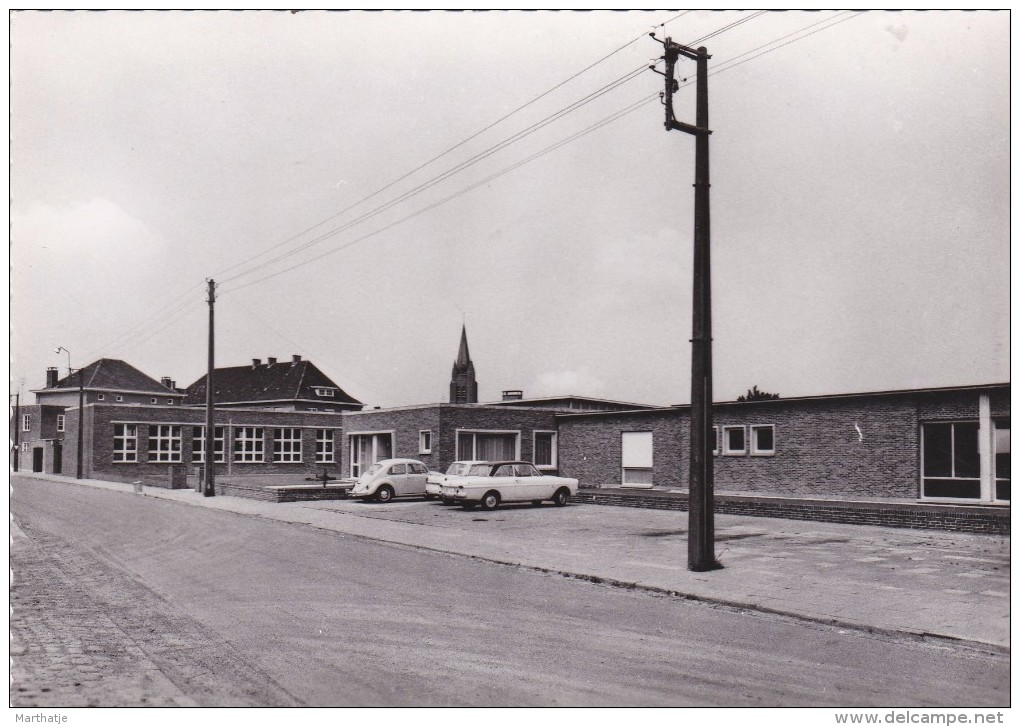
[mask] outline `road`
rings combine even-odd
[[[866,634],[759,613],[749,613],[335,533],[120,492],[14,477],[11,504],[14,520],[11,706],[583,706],[1000,706],[1009,703],[1008,656],[962,647]]]

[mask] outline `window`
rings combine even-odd
[[[351,470],[350,477],[357,477],[374,463],[393,456],[393,432],[379,432],[377,433],[362,433],[350,435]]]
[[[751,454],[756,456],[775,455],[775,429],[774,425],[751,425]]]
[[[239,427],[235,429],[234,442],[234,462],[264,462],[264,431],[262,427]]]
[[[195,426],[193,429],[193,435],[192,458],[194,462],[205,463],[205,438],[206,428],[203,426]],[[214,451],[214,455],[213,459],[214,463],[221,463],[226,461],[225,454],[225,427],[217,426],[214,429],[214,440],[213,445]]]
[[[302,430],[298,428],[275,428],[273,439],[273,462],[302,462]]]
[[[420,430],[419,435],[419,454],[430,454],[432,449],[432,430]]]
[[[713,446],[712,455],[719,455],[721,448],[721,429],[717,426],[713,426]]]
[[[116,395],[115,400],[118,402],[122,402],[123,400],[123,396],[121,395]]]
[[[174,403],[174,399],[172,398],[168,398],[167,400],[167,404],[169,405],[173,405]]]
[[[557,432],[539,431],[534,432],[534,455],[533,460],[535,465],[540,468],[553,469],[557,467]]]
[[[622,456],[622,484],[651,486],[653,482],[653,432],[623,432],[621,444]]]
[[[59,414],[56,418],[56,432],[65,432],[65,415]]]
[[[519,458],[519,432],[505,432],[458,430],[456,460],[503,460]]]
[[[100,393],[100,394],[97,395],[97,399],[98,401],[102,401],[105,400],[105,394]]]
[[[923,474],[922,497],[965,499],[979,499],[981,495],[978,443],[978,422],[962,422],[958,423],[930,423],[922,425],[922,470]]]
[[[395,475],[403,475],[407,474],[407,465],[403,463],[393,464],[390,470],[390,474]]]
[[[158,400],[157,398],[153,397],[150,399],[150,403],[153,404],[157,404]]]
[[[112,459],[113,462],[137,462],[137,424],[114,424],[114,437]]]
[[[428,469],[422,464],[413,462],[408,464],[409,473],[422,475],[423,474],[428,475]]]
[[[181,425],[149,425],[148,450],[148,461],[163,462],[180,462],[182,448]]]
[[[22,422],[22,431],[27,432],[31,430],[31,415],[25,414],[27,415],[23,415]]]
[[[315,389],[316,395],[327,397],[335,397],[335,389],[323,387],[319,387]]]
[[[995,487],[994,499],[1004,501],[1010,501],[1010,419],[998,419],[994,423],[995,428],[994,447]]]
[[[329,429],[318,429],[316,432],[316,450],[315,459],[316,463],[335,463],[334,431]]]
[[[746,443],[745,428],[742,426],[725,426],[723,429],[723,455],[742,455],[746,453]]]

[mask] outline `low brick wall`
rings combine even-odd
[[[291,487],[252,485],[233,483],[217,482],[215,486],[216,494],[278,503],[289,502],[315,501],[345,499],[351,486],[301,486]]]
[[[891,527],[943,530],[998,535],[1010,535],[1010,511],[1008,507],[973,506],[893,502],[887,503],[760,497],[741,495],[717,495],[715,499],[715,513]],[[570,500],[580,503],[688,511],[688,494],[652,490],[594,489],[584,488]]]

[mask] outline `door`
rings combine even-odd
[[[423,464],[415,463],[408,463],[409,472],[408,477],[408,494],[415,495],[424,495],[427,481],[428,470]]]
[[[62,474],[62,445],[59,441],[54,443],[53,460],[53,472],[56,474]]]
[[[408,484],[407,465],[403,463],[399,463],[391,466],[390,470],[390,474],[388,478],[393,484],[396,496],[403,496],[408,494]]]
[[[43,456],[44,450],[40,447],[35,447],[33,450],[33,472],[43,472]]]

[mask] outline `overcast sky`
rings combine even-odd
[[[81,366],[101,357],[122,358],[155,378],[168,375],[185,387],[206,371],[206,278],[218,280],[216,365],[302,354],[368,406],[444,402],[462,326],[465,322],[482,400],[497,400],[502,389],[523,389],[526,396],[582,395],[653,404],[689,402],[694,137],[663,128],[662,77],[647,69],[581,107],[573,105],[661,56],[650,29],[710,51],[711,194],[716,400],[731,400],[752,386],[790,396],[1001,382],[1009,380],[1009,15],[1005,12],[838,12],[354,13],[15,12],[11,24],[11,374],[13,391],[40,388],[47,366]],[[693,84],[678,92],[678,117],[694,122]],[[583,136],[574,135],[642,101],[633,111]],[[681,62],[680,72],[693,80],[694,63]]]

